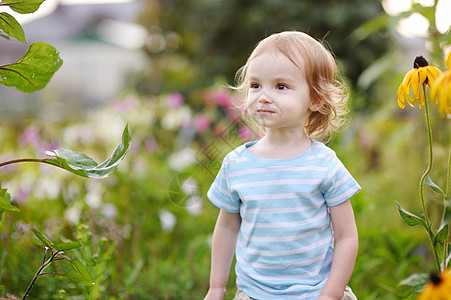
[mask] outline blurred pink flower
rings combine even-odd
[[[238,134],[241,138],[242,139],[247,141],[248,140],[253,136],[253,132],[246,126],[240,126]]]
[[[40,130],[32,125],[24,130],[22,134],[18,138],[18,144],[22,147],[27,146],[31,146],[36,151],[38,155],[44,155],[45,151],[59,149],[59,143],[55,141],[53,142],[48,142],[43,139],[41,135]]]
[[[168,95],[167,101],[167,105],[170,107],[176,107],[181,106],[184,102],[184,100],[183,95],[182,95],[179,93],[172,93]]]
[[[22,187],[15,193],[14,198],[14,199],[18,204],[22,204],[26,202],[27,201],[30,194],[30,190],[27,188]]]
[[[231,100],[230,93],[222,89],[218,89],[220,90],[213,90],[211,96],[213,101],[218,104],[224,107],[229,107],[231,102]]]
[[[197,114],[194,118],[194,124],[197,132],[203,132],[208,129],[211,123],[211,122],[207,115],[203,114]]]
[[[227,118],[234,123],[236,123],[240,121],[241,119],[239,115],[238,111],[232,109],[228,109],[230,110],[227,110],[226,115]]]
[[[222,137],[224,134],[226,129],[225,127],[221,125],[218,125],[213,128],[213,132],[216,137]]]
[[[31,126],[27,128],[23,131],[23,132],[18,138],[18,142],[21,147],[29,145],[34,147],[35,148],[39,148],[41,141],[42,143],[39,131],[36,127],[32,126]]]
[[[111,104],[113,110],[117,112],[129,111],[137,108],[139,104],[139,102],[136,98],[132,96],[129,96],[123,99],[119,99],[115,101]]]
[[[129,148],[129,153],[133,154],[138,152],[139,150],[139,145],[135,143],[132,143],[130,149]]]
[[[146,149],[150,152],[152,152],[156,151],[158,147],[158,143],[153,139],[150,139],[146,141],[145,144]]]

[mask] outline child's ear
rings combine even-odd
[[[321,101],[317,100],[312,100],[309,107],[309,110],[313,112],[319,111],[323,105],[323,103]]]

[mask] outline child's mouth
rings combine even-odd
[[[257,112],[259,114],[267,115],[274,114],[275,112],[271,110],[262,109],[258,109]]]

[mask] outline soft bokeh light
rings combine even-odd
[[[400,21],[397,29],[400,34],[407,37],[426,37],[429,24],[427,19],[417,13],[415,13],[410,16]],[[451,10],[451,0],[439,0],[437,5],[436,24],[438,31],[444,33],[451,27],[451,18],[449,18],[449,13]],[[384,0],[382,3],[385,10],[388,14],[393,16],[409,10],[412,6],[412,0]],[[432,0],[416,0],[415,3],[419,3],[425,6],[432,6],[435,2]]]
[[[6,12],[12,15],[20,24],[24,24],[45,16],[50,14],[56,10],[59,4],[66,5],[75,5],[98,4],[104,4],[123,3],[130,2],[133,0],[45,0],[36,12],[29,14],[20,14],[15,12],[8,7],[0,7],[0,12]]]

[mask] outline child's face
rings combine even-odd
[[[308,85],[303,71],[284,55],[279,52],[266,52],[259,55],[250,61],[248,68],[248,94],[246,106],[248,111],[253,119],[261,126],[268,130],[282,130],[293,129],[303,134],[303,130],[312,110],[315,110],[311,102]]]

